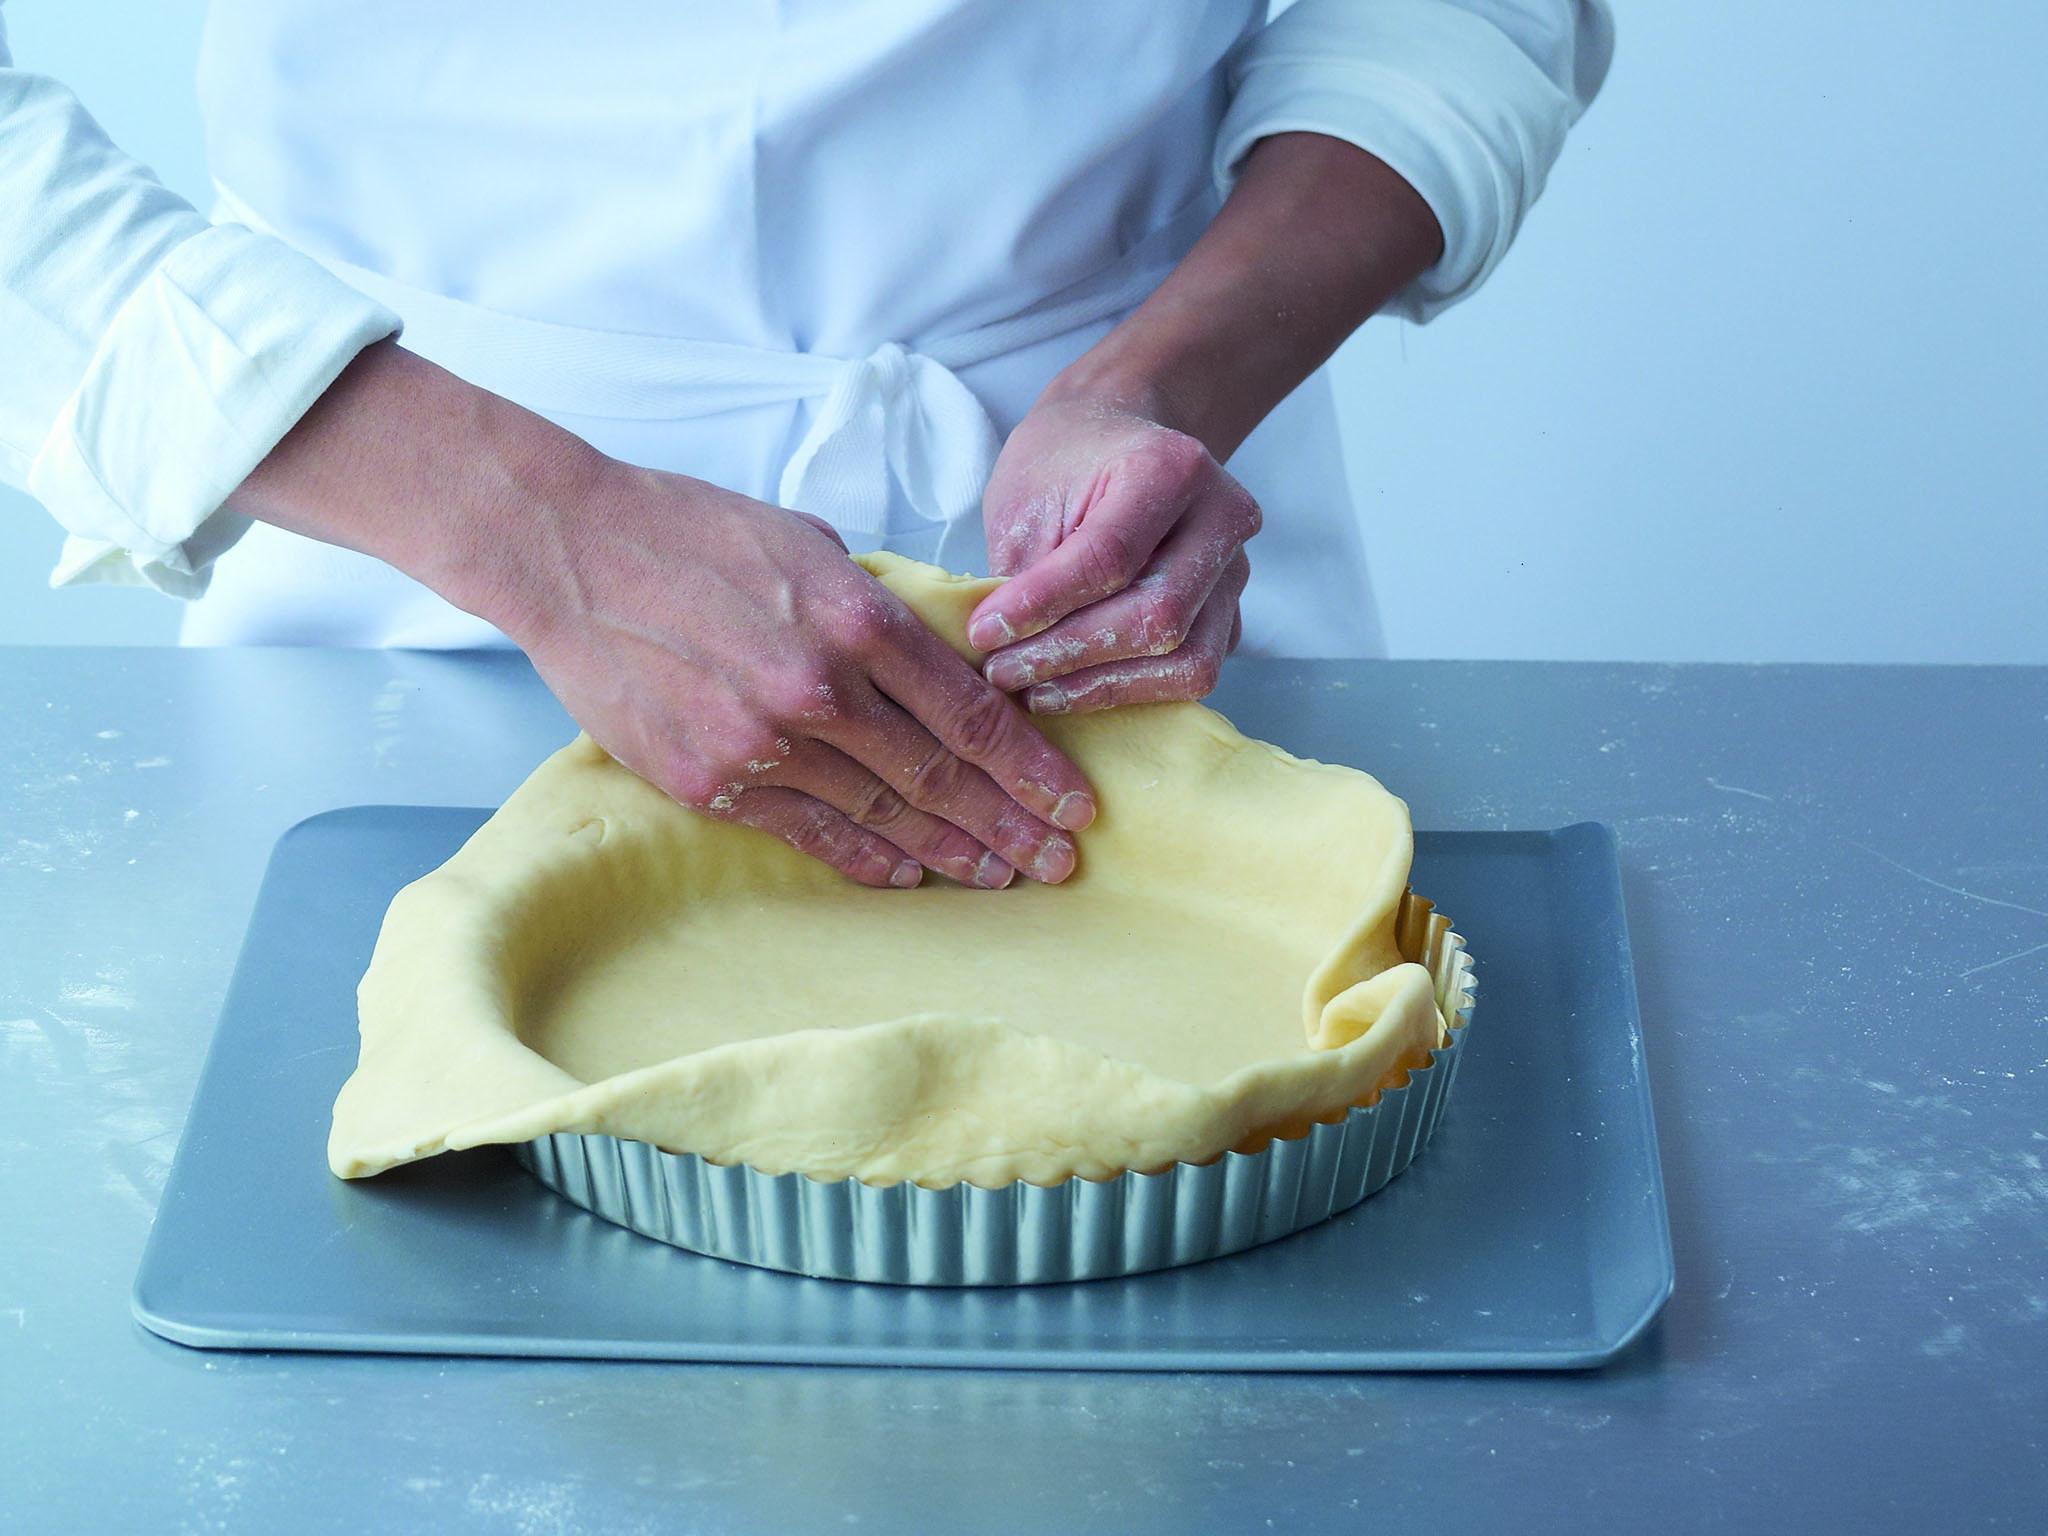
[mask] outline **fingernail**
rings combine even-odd
[[[906,859],[896,866],[890,877],[890,885],[903,889],[914,888],[921,883],[923,875],[922,866],[915,861]]]
[[[968,637],[971,645],[983,652],[991,651],[1011,642],[1016,638],[1007,621],[999,614],[987,614],[974,621],[970,627]]]
[[[1071,874],[1075,866],[1075,854],[1072,845],[1062,838],[1047,840],[1033,857],[1027,869],[1034,878],[1046,883],[1058,883]]]
[[[1060,796],[1051,815],[1054,824],[1066,830],[1075,831],[1083,829],[1093,821],[1097,813],[1097,808],[1091,796],[1079,791],[1069,791]]]
[[[1014,878],[1014,868],[994,853],[986,853],[978,862],[971,878],[971,883],[987,889],[1004,889]]]
[[[1063,689],[1053,684],[1042,684],[1031,688],[1026,695],[1026,705],[1035,714],[1061,714],[1067,712],[1070,706],[1070,699]]]
[[[992,685],[1005,692],[1033,682],[1034,670],[1026,661],[1006,656],[991,662],[985,671],[985,677]]]

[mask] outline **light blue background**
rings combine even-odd
[[[1423,329],[1376,322],[1338,360],[1347,439],[1392,652],[1405,656],[1640,659],[2048,662],[2048,504],[2041,368],[2048,351],[2048,182],[2039,171],[2048,118],[2036,73],[2048,46],[2048,9],[2020,0],[1933,7],[1894,0],[1726,0],[1718,6],[1625,5],[1616,68],[1507,263],[1476,300]],[[67,80],[119,141],[188,196],[204,197],[203,158],[191,86],[200,0],[16,0],[5,8],[17,61]],[[43,589],[59,537],[33,503],[0,489],[0,641],[137,642],[171,638],[176,605],[144,593]]]

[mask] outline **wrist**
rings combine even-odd
[[[588,508],[603,505],[618,493],[617,481],[633,472],[567,431],[480,390],[482,397],[459,424],[459,441],[439,479],[446,488],[425,491],[418,516],[409,520],[398,551],[382,556],[460,608],[483,617],[520,644],[573,604],[578,586],[574,560],[579,541],[577,527]]]
[[[600,496],[604,475],[622,469],[569,432],[386,341],[361,352],[227,500],[246,516],[381,559],[516,637],[564,574],[560,526],[570,510]]]
[[[1225,460],[1266,414],[1328,358],[1346,336],[1441,254],[1443,232],[1420,195],[1377,157],[1332,137],[1301,131],[1261,139],[1244,161],[1232,194],[1196,245],[1147,301],[1053,382],[1046,400],[1102,399],[1200,439],[1218,461]]]
[[[1060,373],[1046,386],[1037,403],[1043,405],[1080,403],[1125,412],[1197,438],[1221,461],[1237,444],[1211,407],[1214,396],[1199,387],[1200,369],[1181,360],[1166,339],[1145,334],[1132,317]]]

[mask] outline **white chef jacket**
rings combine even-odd
[[[1317,130],[1371,150],[1416,187],[1444,226],[1444,256],[1390,307],[1421,321],[1473,291],[1505,252],[1612,52],[1605,0],[1300,0],[1269,24],[1263,0],[795,0],[773,7],[657,0],[503,0],[488,13],[377,0],[213,0],[201,55],[200,93],[218,201],[210,222],[111,145],[68,91],[0,59],[0,476],[39,498],[69,533],[53,582],[141,582],[192,599],[186,639],[433,645],[497,643],[495,632],[379,562],[236,517],[222,501],[363,346],[399,331],[422,354],[559,422],[614,456],[698,477],[831,519],[857,548],[887,546],[967,570],[983,564],[978,498],[999,441],[1050,378],[1131,310],[1195,240],[1253,142],[1276,131]],[[1373,654],[1379,634],[1325,380],[1317,377],[1255,431],[1230,465],[1267,512],[1244,607],[1246,648],[1276,654]]]

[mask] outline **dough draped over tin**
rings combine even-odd
[[[1175,703],[1040,720],[1041,729],[1090,776],[1101,809],[1067,883],[975,892],[931,876],[915,891],[865,889],[756,830],[693,815],[580,738],[544,762],[451,859],[395,896],[359,990],[361,1058],[335,1105],[328,1160],[340,1177],[359,1178],[441,1152],[568,1131],[604,1133],[769,1171],[941,1186],[1108,1177],[1255,1147],[1366,1102],[1422,1064],[1445,1035],[1427,971],[1399,955],[1394,926],[1413,851],[1407,808],[1366,773],[1305,760],[1245,737],[1207,707]],[[993,585],[880,554],[861,561],[966,657],[965,618]]]

